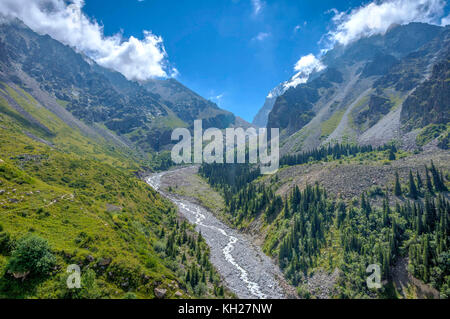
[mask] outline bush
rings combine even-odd
[[[138,299],[137,295],[135,293],[131,292],[127,292],[124,296],[123,299]]]
[[[297,288],[297,292],[300,298],[305,299],[311,299],[311,294],[308,289],[306,285],[299,285]]]
[[[200,283],[195,287],[194,291],[197,296],[201,296],[205,295],[207,289],[205,284],[204,283]]]
[[[164,252],[166,250],[166,246],[164,242],[160,241],[156,241],[154,245],[154,250],[158,253]]]
[[[29,273],[30,275],[41,276],[48,275],[51,270],[54,266],[56,261],[46,240],[35,235],[28,235],[17,241],[15,249],[12,252],[7,268],[10,271],[14,273]]]
[[[385,194],[383,190],[380,186],[375,186],[374,184],[368,191],[368,193],[369,197],[373,198],[378,196],[382,197],[386,195]]]
[[[7,255],[11,252],[12,244],[9,233],[5,232],[0,232],[0,254]]]

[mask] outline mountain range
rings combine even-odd
[[[450,28],[418,23],[391,26],[385,34],[361,39],[345,46],[337,45],[320,59],[325,68],[311,74],[306,82],[294,86],[292,79],[280,84],[269,93],[265,104],[253,121],[253,126],[281,128],[281,168],[273,175],[263,175],[251,164],[210,164],[166,171],[174,166],[170,159],[171,131],[179,126],[192,129],[194,119],[203,119],[203,128],[250,127],[248,123],[197,94],[173,78],[130,82],[122,74],[100,66],[87,56],[45,35],[37,34],[19,20],[0,23],[0,298],[227,298],[235,296],[227,281],[228,272],[217,263],[218,257],[238,270],[234,283],[245,291],[260,284],[272,288],[257,267],[269,270],[276,265],[284,279],[280,281],[289,296],[327,298],[450,297],[449,208],[448,196],[449,174]],[[382,266],[385,288],[375,292],[365,286],[366,266],[376,261]],[[68,265],[78,265],[83,271],[83,289],[74,291],[66,286]],[[242,243],[259,248],[273,260],[262,265],[262,256],[250,254]],[[213,237],[188,223],[185,216],[194,217],[197,224],[216,233]],[[246,236],[224,236],[226,226],[246,232]],[[151,187],[141,179],[156,171],[151,178],[159,181]],[[202,208],[209,210],[214,219],[200,218]],[[22,257],[37,258],[43,252],[45,257],[35,264]],[[255,283],[243,279],[247,273]]]
[[[12,87],[21,87],[34,96],[47,108],[60,116],[67,122],[77,126],[87,133],[101,135],[119,143],[150,153],[168,149],[171,142],[171,130],[177,127],[192,127],[194,119],[202,119],[205,128],[212,127],[225,128],[235,124],[237,118],[231,113],[220,109],[216,104],[203,98],[174,79],[152,79],[142,83],[128,80],[119,73],[102,67],[86,56],[77,52],[46,35],[40,35],[32,31],[21,22],[17,20],[0,26],[0,81]]]
[[[307,82],[293,87],[287,87],[284,82],[270,92],[264,105],[253,121],[254,125],[280,128],[282,140],[282,154],[294,153],[334,142],[353,142],[378,146],[394,141],[406,147],[415,147],[415,139],[425,126],[449,123],[450,113],[448,106],[450,87],[449,80],[450,36],[450,26],[442,27],[420,23],[411,23],[407,25],[392,25],[385,34],[363,38],[346,46],[338,45],[323,56],[321,62],[327,67],[324,71],[312,73]]]

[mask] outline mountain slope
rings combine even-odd
[[[311,75],[307,83],[290,88],[277,97],[269,116],[267,127],[280,127],[282,142],[282,153],[290,153],[313,148],[325,143],[346,141],[364,144],[381,145],[393,140],[397,141],[407,147],[413,147],[415,132],[408,134],[411,130],[434,124],[448,122],[448,103],[445,104],[447,87],[445,71],[450,41],[450,27],[445,28],[419,23],[413,23],[403,26],[394,26],[385,34],[362,39],[346,46],[337,46],[323,57],[322,62],[327,66],[326,70]],[[428,114],[439,114],[440,118],[427,116],[420,122],[416,119],[432,108],[436,109]],[[422,105],[420,114],[418,104],[424,103],[425,99],[429,100],[429,106]],[[440,64],[440,70],[432,71],[436,64]],[[415,108],[414,116],[409,110]],[[412,121],[414,125],[406,124]]]
[[[235,118],[232,113],[219,109],[216,104],[203,98],[174,79],[161,80],[157,79],[150,79],[143,83],[143,86],[149,91],[160,97],[160,98],[179,118],[193,127],[194,120],[203,119],[203,125],[205,128],[214,127],[221,129],[226,128],[235,123]]]
[[[205,119],[207,125],[225,128],[235,123],[235,117],[231,113],[221,110],[212,103],[205,100],[174,80],[155,80],[143,85],[125,79],[121,74],[101,67],[87,57],[77,53],[73,49],[58,42],[49,37],[36,34],[19,21],[0,24],[1,81],[12,83],[27,90],[49,109],[53,105],[53,111],[64,113],[55,102],[71,113],[78,121],[71,121],[84,128],[87,133],[96,130],[103,135],[116,135],[115,139],[120,140],[124,143],[149,153],[169,148],[171,131],[177,127],[191,127],[194,118]],[[150,90],[158,86],[154,93]]]
[[[165,290],[165,297],[171,298],[196,296],[214,296],[219,289],[220,278],[207,259],[208,247],[198,239],[192,227],[184,224],[180,228],[175,208],[134,175],[142,165],[127,146],[116,144],[97,135],[88,136],[81,128],[70,126],[22,89],[0,82],[0,298],[120,298],[127,297],[154,298],[157,291]],[[48,241],[55,259],[55,269],[50,273],[43,276],[13,274],[21,278],[17,279],[9,272],[12,251],[19,241],[30,234],[36,235]],[[79,292],[70,291],[65,284],[67,278],[66,269],[69,264],[79,264],[83,274],[90,274],[89,284]],[[205,271],[211,271],[211,277],[198,290],[194,284],[188,287],[185,278],[185,270],[190,266]],[[175,249],[169,245],[173,239],[181,240]],[[206,259],[200,264],[195,257],[197,252]],[[194,253],[192,241],[199,243]]]
[[[286,90],[284,83],[282,83],[273,89],[268,95],[263,106],[258,112],[255,116],[252,122],[252,124],[258,127],[266,127],[267,125],[269,115],[276,101],[277,97],[283,94]]]
[[[175,207],[160,196],[138,177],[141,171],[155,162],[155,158],[141,150],[153,151],[155,146],[150,139],[146,146],[136,145],[131,135],[136,129],[154,133],[157,141],[162,133],[157,127],[170,128],[163,122],[173,119],[183,123],[167,106],[159,102],[157,97],[136,83],[130,82],[117,73],[115,83],[104,75],[111,71],[101,69],[86,58],[48,37],[37,35],[21,24],[0,25],[0,298],[148,298],[221,297],[230,295],[223,288],[220,277],[209,261],[209,248],[193,228],[178,217]],[[29,262],[19,273],[14,266],[18,248],[29,239],[48,241],[52,263],[49,271],[37,274]],[[79,265],[82,273],[82,290],[67,289],[67,267],[74,264]],[[199,276],[200,272],[209,274],[203,279]],[[186,281],[188,272],[194,277]]]

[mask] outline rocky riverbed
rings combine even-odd
[[[209,211],[188,198],[170,193],[162,189],[162,182],[166,179],[177,178],[177,173],[181,170],[188,170],[188,167],[178,170],[154,174],[146,178],[147,183],[153,188],[172,201],[178,207],[179,211],[189,222],[193,223],[205,239],[211,250],[211,261],[221,274],[228,288],[240,298],[257,299],[279,299],[288,297],[281,282],[283,282],[282,275],[277,265],[257,247],[244,235],[226,225],[218,219]]]

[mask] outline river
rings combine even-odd
[[[211,254],[211,261],[222,276],[227,287],[236,294],[239,298],[246,299],[278,299],[285,298],[286,294],[279,281],[282,276],[277,265],[257,247],[244,235],[226,225],[205,208],[196,204],[191,200],[163,191],[161,187],[162,179],[169,178],[174,171],[157,173],[147,177],[146,181],[151,187],[170,200],[178,207],[180,213],[191,223],[196,225],[196,230],[201,233],[210,248]]]

